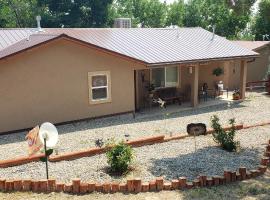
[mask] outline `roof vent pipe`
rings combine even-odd
[[[41,18],[41,16],[36,16],[37,26],[38,31],[42,31],[41,26],[41,22],[40,24]]]
[[[212,27],[213,33],[211,41],[212,40],[213,41],[215,37],[215,32],[216,26],[214,24]]]

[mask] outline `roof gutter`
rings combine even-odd
[[[253,59],[261,56],[258,54],[256,55],[239,56],[231,57],[226,57],[216,58],[202,59],[192,60],[180,61],[166,62],[154,63],[150,63],[146,66],[149,67],[157,67],[163,65],[167,65],[184,64],[196,64],[201,62],[218,61],[223,61],[235,59]]]

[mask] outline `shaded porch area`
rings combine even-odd
[[[147,69],[137,70],[135,75],[136,95],[136,110],[138,113],[153,112],[160,109],[158,101],[159,99],[164,100],[168,110],[178,110],[182,111],[194,107],[209,106],[219,104],[223,104],[232,101],[232,91],[235,89],[239,90],[240,99],[244,99],[245,95],[245,87],[247,72],[247,60],[237,60],[240,64],[238,71],[239,71],[238,75],[233,75],[232,69],[234,65],[231,64],[235,62],[235,60],[226,60],[224,61],[215,61],[191,64],[168,65],[160,66],[152,66]],[[218,76],[212,73],[217,69],[221,70],[223,72]],[[235,79],[240,82],[235,86],[230,83]]]

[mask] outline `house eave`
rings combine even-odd
[[[216,58],[200,59],[191,60],[177,61],[167,62],[151,63],[147,64],[147,67],[155,67],[167,65],[185,64],[197,64],[201,62],[218,61],[223,61],[239,59],[247,59],[245,60],[256,58],[261,56],[258,54],[256,55],[247,55],[243,56],[225,57]]]

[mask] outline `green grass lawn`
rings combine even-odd
[[[207,188],[201,188],[189,190],[181,191],[166,191],[154,193],[126,194],[117,193],[115,194],[100,194],[96,193],[85,195],[80,196],[64,194],[64,193],[39,194],[29,193],[0,193],[0,200],[29,200],[33,199],[52,200],[72,199],[87,200],[97,199],[100,200],[118,200],[122,199],[137,200],[163,200],[170,199],[175,200],[175,199],[179,200],[184,199],[189,200],[225,200],[242,199],[249,200],[253,199],[264,200],[270,200],[270,173],[269,168],[265,175],[257,178],[222,186]]]

